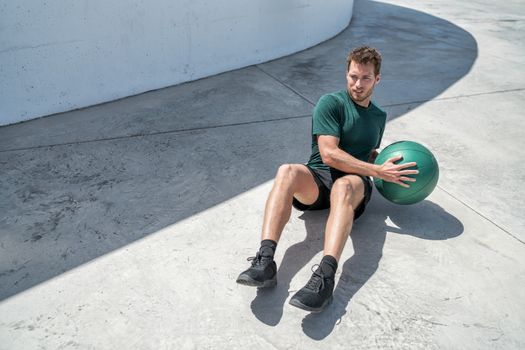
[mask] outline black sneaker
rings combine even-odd
[[[295,294],[289,301],[290,304],[304,310],[312,312],[319,312],[326,306],[332,302],[333,297],[334,281],[334,277],[326,277],[318,265],[313,265],[319,267],[314,271],[312,276],[306,285]]]
[[[248,269],[240,274],[236,282],[243,285],[259,287],[263,288],[270,287],[274,287],[277,283],[276,275],[277,273],[277,269],[276,264],[272,257],[263,256],[258,252],[255,257],[251,257],[246,260],[251,261],[252,266]]]

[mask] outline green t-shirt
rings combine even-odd
[[[318,102],[313,112],[312,131],[312,153],[308,165],[313,168],[324,169],[329,169],[329,167],[323,163],[320,155],[317,140],[317,135],[331,135],[339,138],[339,148],[356,158],[363,161],[368,161],[372,151],[380,146],[381,141],[386,121],[386,113],[373,103],[370,103],[369,107],[365,108],[353,102],[345,89],[340,91],[323,95]]]

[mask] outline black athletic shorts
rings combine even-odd
[[[305,165],[312,174],[319,190],[319,195],[316,201],[310,205],[306,205],[300,202],[295,198],[293,198],[293,207],[301,211],[312,210],[322,210],[330,207],[330,193],[334,182],[339,178],[351,174],[348,174],[332,168],[329,170],[319,169],[315,169]],[[369,177],[356,174],[352,174],[360,177],[363,181],[364,185],[364,198],[355,211],[354,216],[354,220],[360,217],[363,213],[371,197],[372,189],[372,182]]]

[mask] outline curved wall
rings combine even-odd
[[[308,48],[337,34],[349,24],[352,14],[353,0],[156,0],[128,0],[106,1],[98,0],[68,1],[0,0],[0,125],[7,124],[96,104],[266,61]]]

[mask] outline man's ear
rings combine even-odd
[[[381,74],[378,74],[376,77],[376,84],[378,84],[380,82],[381,78]]]

